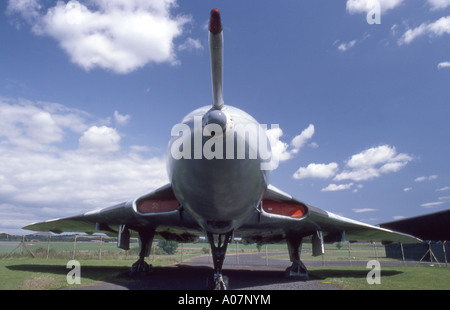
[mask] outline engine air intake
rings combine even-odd
[[[306,212],[306,208],[302,205],[289,203],[279,202],[268,200],[263,200],[262,205],[262,209],[266,212],[272,214],[290,217],[295,218],[300,218],[304,216]]]
[[[179,205],[178,201],[174,199],[157,199],[155,200],[143,200],[138,202],[137,205],[137,210],[142,213],[155,213],[168,212],[173,211],[177,209]]]

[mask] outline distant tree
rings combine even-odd
[[[172,255],[176,253],[178,247],[178,243],[174,241],[164,240],[160,240],[158,243],[158,247],[164,252],[167,254]]]

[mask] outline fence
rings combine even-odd
[[[54,258],[75,259],[137,259],[139,251],[138,238],[132,238],[130,242],[130,250],[126,251],[117,248],[117,239],[104,236],[97,236],[71,235],[69,236],[52,236],[33,239],[24,236],[14,241],[0,241],[0,257],[7,258],[13,256],[29,256],[50,259]],[[325,254],[317,257],[312,256],[311,244],[305,243],[302,248],[301,259],[311,265],[322,266],[337,264],[350,266],[373,260],[383,261],[395,264],[404,264],[412,262],[405,257],[387,258],[386,247],[378,243],[346,243],[325,244]],[[267,265],[281,264],[290,265],[286,243],[259,246],[253,245],[244,245],[238,242],[233,242],[228,248],[224,265]],[[154,241],[149,261],[154,260],[162,255],[169,256],[177,262],[182,262],[188,260],[193,263],[212,263],[209,243],[198,243],[178,244],[175,254],[164,254],[159,247],[158,240]],[[418,262],[430,264],[436,263],[447,267],[447,259],[444,247],[445,262],[432,261],[434,256],[432,250],[429,256],[424,255]]]
[[[117,248],[117,239],[104,236],[88,236],[72,235],[70,236],[59,236],[34,239],[29,237],[22,236],[20,241],[0,241],[0,257],[6,258],[12,256],[22,256],[26,255],[34,257],[44,258],[48,259],[53,258],[68,258],[72,259],[79,258],[95,258],[99,259],[106,258],[128,258],[128,256],[138,255],[139,250],[138,239],[133,237],[130,241],[130,250],[126,251]]]

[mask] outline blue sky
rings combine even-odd
[[[407,1],[403,0],[277,1],[231,1],[119,0],[59,1],[18,0],[0,2],[0,194],[0,232],[25,233],[19,228],[32,222],[73,215],[134,198],[166,183],[165,154],[172,127],[191,111],[212,103],[207,26],[210,9],[218,7],[222,12],[225,45],[224,90],[225,104],[235,106],[251,114],[262,124],[279,124],[277,149],[284,159],[271,176],[271,183],[306,203],[354,219],[373,224],[449,209],[450,201],[450,125],[450,0]],[[369,10],[380,18],[380,24],[368,24],[367,17]]]

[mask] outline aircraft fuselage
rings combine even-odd
[[[271,160],[270,144],[264,128],[252,117],[244,111],[227,105],[220,109],[204,107],[194,111],[185,117],[180,124],[175,125],[172,130],[172,137],[169,143],[166,156],[168,173],[174,193],[180,203],[194,218],[202,228],[209,232],[216,233],[226,233],[238,228],[251,211],[259,205],[267,186]]]

